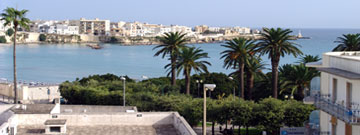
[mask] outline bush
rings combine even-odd
[[[111,43],[117,43],[118,41],[118,39],[116,37],[112,36],[109,41]]]
[[[7,43],[7,41],[5,37],[6,36],[0,36],[0,43]]]
[[[40,34],[39,37],[39,41],[46,41],[47,37],[45,34]]]
[[[8,36],[12,36],[14,34],[14,30],[11,28],[9,28],[6,32],[7,37]]]

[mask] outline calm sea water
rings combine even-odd
[[[21,45],[17,47],[17,54],[18,76],[19,80],[29,81],[59,83],[67,80],[71,81],[78,77],[83,77],[94,74],[99,74],[112,73],[118,75],[126,75],[136,79],[141,79],[141,76],[157,77],[166,75],[166,70],[163,68],[169,61],[160,57],[153,57],[155,51],[151,49],[155,46],[125,46],[110,44],[103,44],[104,48],[99,50],[94,50],[84,45],[66,45],[49,44],[45,45]],[[336,45],[334,42],[338,36],[347,33],[360,33],[360,30],[354,29],[301,29],[303,36],[308,36],[312,39],[294,41],[303,47],[299,48],[306,54],[316,55],[320,55],[325,52],[331,51]],[[232,70],[227,70],[223,68],[223,62],[220,58],[220,53],[225,49],[219,44],[193,44],[190,46],[200,47],[207,52],[211,58],[207,60],[213,64],[209,68],[209,72],[222,72],[227,74],[232,72]],[[0,78],[7,78],[12,81],[12,46],[6,45],[0,45]],[[293,63],[298,59],[291,56],[287,56],[281,59],[281,64]],[[263,58],[270,68],[270,62],[265,55]],[[296,35],[298,30],[294,29]]]

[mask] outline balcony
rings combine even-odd
[[[343,121],[348,124],[355,125],[360,125],[360,113],[359,104],[355,103],[351,103],[351,109],[347,108],[343,103],[338,103],[334,102],[330,99],[330,95],[319,95],[321,94],[314,96],[314,105],[319,109]]]

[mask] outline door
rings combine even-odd
[[[337,79],[333,78],[332,87],[332,101],[335,102],[336,102],[337,98]]]
[[[347,83],[346,88],[346,107],[349,109],[353,108],[352,107],[352,84],[351,83]]]
[[[345,135],[352,135],[352,126],[348,124],[346,124],[345,127]]]

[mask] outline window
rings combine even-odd
[[[61,132],[61,127],[50,127],[50,132]]]

